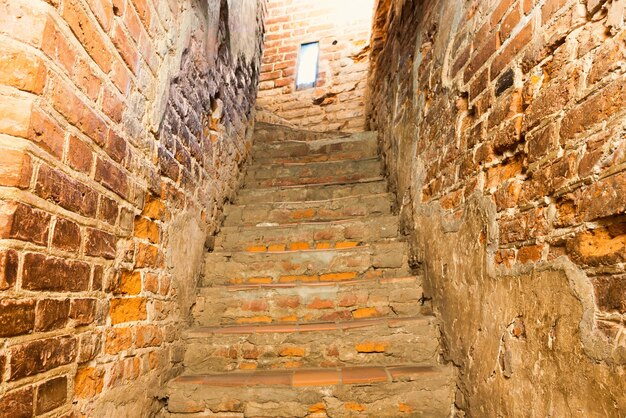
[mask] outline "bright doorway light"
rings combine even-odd
[[[318,74],[319,50],[319,42],[312,42],[312,43],[301,44],[299,55],[296,82],[296,89],[304,89],[314,87],[317,80]]]

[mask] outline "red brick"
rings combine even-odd
[[[103,257],[107,259],[111,259],[115,258],[117,240],[116,236],[101,230],[89,228],[86,231],[86,236],[85,253],[90,256],[99,257]]]
[[[110,0],[86,0],[89,8],[95,16],[98,21],[105,32],[108,32],[111,26],[111,22],[113,17],[113,5]]]
[[[117,92],[109,88],[105,88],[104,91],[102,103],[102,111],[114,122],[119,124],[122,120],[122,116],[125,105],[122,99]]]
[[[579,105],[566,113],[562,121],[560,133],[561,137],[561,141],[565,141],[601,122],[606,120],[623,109],[626,104],[626,77],[623,76],[614,81]]]
[[[112,130],[109,133],[104,149],[111,158],[116,162],[121,163],[125,160],[127,151],[126,142],[122,137]]]
[[[124,198],[128,197],[129,187],[128,176],[124,171],[103,157],[99,157],[96,164],[95,180],[103,184],[107,188]]]
[[[59,218],[55,223],[52,241],[52,246],[65,251],[77,252],[80,247],[81,238],[80,227],[75,223],[67,219]]]
[[[74,64],[76,60],[77,53],[75,48],[71,46],[67,38],[61,32],[53,20],[49,19],[46,24],[43,35],[43,39],[41,47],[42,51],[51,59],[62,66],[68,74],[72,73]]]
[[[35,107],[32,112],[29,129],[27,137],[29,139],[40,147],[54,156],[58,159],[62,158],[65,141],[64,131],[60,127],[51,117],[43,113],[42,111]]]
[[[0,301],[0,337],[5,338],[30,333],[33,331],[35,323],[35,302],[31,300],[19,300],[5,299]]]
[[[55,79],[50,90],[50,99],[53,105],[70,123],[78,128],[100,146],[104,146],[108,133],[108,128],[105,121],[87,104],[82,101],[65,83]]]
[[[75,338],[67,336],[38,340],[11,347],[10,351],[11,355],[9,380],[13,381],[21,378],[31,376],[73,362],[76,356],[76,352],[77,344]]]
[[[568,3],[568,0],[547,0],[544,4],[541,9],[542,17],[542,25],[545,25],[564,5]]]
[[[616,312],[622,314],[626,313],[626,275],[613,275],[611,276],[603,276],[595,278],[592,281],[594,288],[598,307],[605,312]]]
[[[62,291],[69,291],[74,292],[83,291],[87,291],[89,287],[91,270],[89,265],[83,262],[67,260],[55,257],[48,257],[42,254],[28,253],[24,256],[24,263],[22,283],[23,288],[29,290]]]
[[[81,172],[89,174],[93,165],[93,152],[91,147],[86,143],[74,135],[70,135],[69,140],[68,162],[71,167]]]
[[[17,202],[4,202],[0,201],[0,238],[13,239],[25,241],[46,246],[47,244],[51,217],[48,213]]]
[[[70,303],[69,299],[58,300],[52,299],[44,299],[37,302],[35,327],[35,331],[47,331],[64,328],[68,320],[69,315]]]
[[[114,200],[110,199],[105,196],[101,195],[100,198],[100,203],[98,209],[98,219],[103,220],[112,225],[115,225],[117,220],[119,209],[119,205]]]
[[[32,386],[18,389],[6,393],[0,396],[0,417],[5,418],[30,418],[34,416],[34,390]]]
[[[526,45],[530,44],[533,34],[533,21],[531,20],[520,30],[510,42],[506,44],[506,45],[495,58],[492,63],[490,76],[492,80],[496,79],[500,74]]]
[[[17,279],[18,269],[18,255],[16,251],[12,250],[5,250],[0,252],[0,290],[5,290],[13,287]]]
[[[88,325],[94,322],[96,313],[96,299],[73,299],[71,302],[69,314],[69,318],[72,319],[75,326],[81,326]]]
[[[96,73],[86,61],[80,58],[77,63],[74,78],[75,83],[92,101],[96,101],[98,97],[100,89],[102,85],[102,80],[98,77]]]
[[[64,5],[63,12],[63,17],[73,32],[89,54],[105,73],[110,72],[112,59],[111,54],[107,47],[103,37],[98,30],[97,27],[82,7],[81,3],[73,2]]]
[[[42,165],[39,170],[35,187],[35,192],[39,197],[53,202],[70,211],[89,217],[95,217],[97,202],[97,193],[93,190],[77,181],[72,179],[60,171],[53,169],[46,165]]]
[[[51,411],[66,403],[68,391],[68,383],[66,375],[61,377],[53,378],[38,386],[36,398],[37,398],[35,412],[38,415]]]
[[[116,24],[113,29],[111,36],[111,39],[114,45],[132,72],[137,75],[139,56],[137,49],[130,41],[120,25]]]

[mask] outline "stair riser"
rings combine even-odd
[[[197,325],[205,326],[257,323],[272,323],[350,320],[362,318],[379,317],[414,316],[420,309],[420,299],[424,295],[418,278],[408,278],[406,282],[378,284],[374,281],[363,281],[347,285],[281,288],[277,289],[262,289],[244,290],[233,292],[224,287],[208,288],[203,289],[193,310],[193,315]]]
[[[237,414],[241,417],[273,417],[277,418],[318,417],[326,416],[336,418],[367,416],[379,418],[396,418],[400,416],[438,418],[449,418],[453,397],[453,388],[450,384],[451,372],[433,373],[421,379],[409,382],[382,383],[370,386],[342,386],[293,388],[282,386],[240,388],[242,387],[226,387],[198,386],[190,384],[170,384],[170,394],[168,402],[168,411],[175,414],[170,417],[182,418],[189,417],[189,413],[205,413],[210,417],[214,411]]]
[[[377,159],[360,161],[346,161],[312,164],[293,165],[253,166],[249,168],[244,183],[246,188],[301,185],[306,184],[347,183],[383,175],[382,162]]]
[[[332,281],[351,280],[357,278],[377,277],[379,273],[390,274],[382,277],[390,277],[394,274],[410,275],[407,268],[408,258],[405,243],[391,243],[389,244],[377,244],[370,247],[360,247],[350,250],[318,251],[309,251],[290,253],[211,253],[206,256],[204,284],[210,286],[215,284],[244,283],[252,282],[261,283],[281,283],[297,281]],[[324,276],[328,274],[339,274],[344,273],[342,277]]]
[[[381,326],[344,331],[302,332],[275,334],[217,335],[204,338],[187,338],[188,348],[185,357],[185,366],[190,373],[199,374],[252,369],[261,370],[350,366],[435,363],[439,348],[436,327],[427,320],[423,320],[393,328]]]
[[[380,240],[398,237],[398,222],[396,217],[385,216],[383,217],[374,217],[364,222],[350,221],[339,222],[334,224],[318,224],[294,225],[278,228],[224,228],[216,239],[216,249],[231,251],[279,251],[282,247],[286,250],[293,248],[295,243],[305,243],[311,248],[317,248],[321,246],[332,248],[350,243],[376,242]]]
[[[325,200],[371,194],[377,194],[386,192],[386,183],[382,181],[369,182],[340,185],[317,186],[307,187],[283,188],[251,189],[242,189],[236,199],[236,204],[257,204],[265,202],[287,202],[308,201]]]
[[[229,206],[226,210],[226,218],[223,226],[254,225],[272,223],[283,224],[299,222],[324,221],[329,221],[359,217],[391,214],[392,203],[388,194],[382,194],[318,202],[311,202],[288,204],[267,204],[261,205]]]
[[[378,153],[376,136],[372,133],[365,133],[346,138],[339,138],[312,142],[292,141],[287,141],[280,143],[255,143],[253,150],[253,154],[254,160],[279,160],[292,161],[296,160],[302,162],[313,161],[330,161],[338,159],[347,159],[356,160],[376,156]]]

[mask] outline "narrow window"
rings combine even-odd
[[[318,74],[319,48],[319,42],[305,43],[301,45],[298,63],[296,82],[296,88],[299,90],[314,87],[317,80]]]

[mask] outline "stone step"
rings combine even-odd
[[[252,326],[237,326],[209,328],[195,328],[186,333],[186,351],[184,361],[185,370],[189,373],[199,374],[238,370],[262,370],[300,368],[321,368],[366,365],[415,364],[432,364],[436,362],[439,351],[437,328],[433,317],[418,316],[393,319],[372,319],[335,323],[313,323],[294,325]]]
[[[332,369],[307,369],[280,371],[262,371],[182,376],[170,382],[167,388],[167,409],[171,417],[209,416],[250,417],[344,417],[367,416],[381,418],[405,416],[416,417],[442,418],[451,416],[454,392],[452,383],[453,367],[439,365],[427,366],[399,365],[383,367],[351,367]]]
[[[197,325],[208,326],[233,324],[303,322],[318,321],[354,320],[371,317],[393,317],[414,315],[419,309],[423,294],[420,277],[411,276],[402,278],[353,280],[342,282],[331,282],[233,285],[204,288],[200,289],[193,311],[193,316]]]
[[[338,248],[389,239],[397,237],[399,228],[397,216],[389,215],[325,222],[310,222],[273,226],[240,226],[224,227],[216,237],[215,250],[260,252],[269,251],[285,251],[303,246],[311,248]]]
[[[231,205],[226,207],[225,214],[224,226],[278,224],[284,224],[315,221],[329,221],[377,215],[389,215],[392,211],[391,195],[387,193],[359,196],[353,196],[328,200],[304,202],[280,202],[240,205]]]
[[[364,195],[373,194],[379,194],[387,191],[387,184],[382,176],[372,176],[355,182],[347,183],[343,182],[335,183],[275,187],[246,189],[241,189],[235,199],[235,203],[240,204],[256,204],[268,202],[287,202],[328,200],[332,199]]]
[[[408,254],[406,242],[392,241],[344,249],[315,250],[271,253],[265,252],[218,252],[208,253],[205,257],[205,271],[202,284],[206,286],[211,286],[227,284],[305,282],[318,281],[323,282],[342,281],[380,277],[397,277],[410,276],[408,269]]]
[[[350,183],[370,178],[374,176],[383,176],[383,165],[379,156],[367,159],[344,161],[336,161],[309,163],[271,164],[257,164],[249,167],[244,180],[244,188],[252,188],[319,184],[338,183]]]
[[[254,135],[253,136],[255,145],[266,143],[283,143],[291,141],[312,141],[336,138],[344,138],[350,136],[350,134],[336,131],[313,131],[272,124],[258,121],[255,125]]]
[[[311,141],[290,140],[281,142],[265,143],[255,143],[252,153],[254,162],[266,163],[301,162],[299,163],[347,160],[356,160],[378,156],[378,148],[376,132],[365,132],[346,137],[320,139]]]

